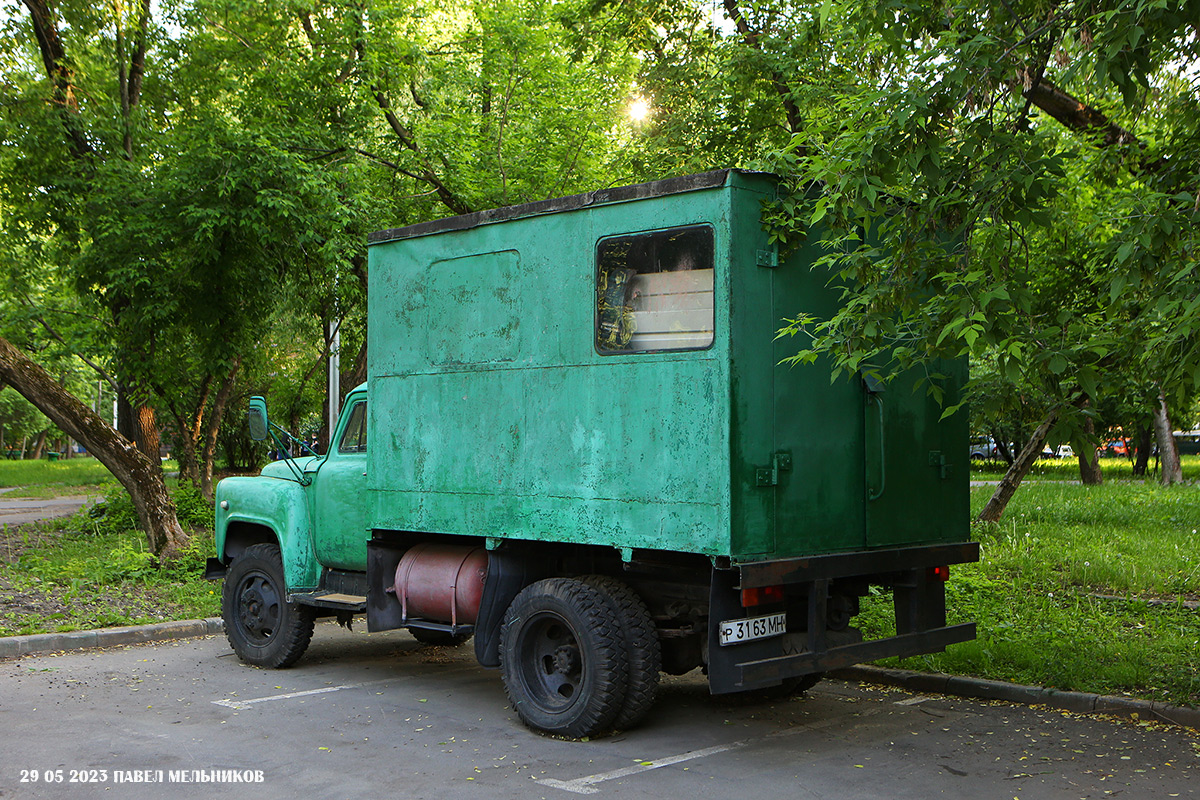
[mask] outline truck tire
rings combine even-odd
[[[457,647],[471,639],[472,633],[451,634],[446,632],[419,628],[409,628],[409,633],[421,644],[432,646]]]
[[[222,595],[222,615],[227,638],[239,658],[247,663],[270,668],[284,668],[292,665],[301,657],[309,645],[314,629],[315,612],[313,608],[286,602],[286,585],[278,546],[261,543],[250,546],[232,562],[225,579]]]
[[[591,575],[580,578],[583,582],[599,590],[605,596],[614,612],[623,635],[628,665],[628,681],[623,705],[613,724],[615,729],[624,730],[633,727],[645,716],[656,700],[662,662],[661,646],[655,625],[646,604],[629,585],[614,577],[602,575]]]
[[[501,672],[507,695],[522,721],[532,729],[572,738],[589,737],[608,731],[622,708],[628,679],[625,643],[611,605],[599,591],[576,579],[554,578],[535,582],[520,592],[506,611],[500,634]]]

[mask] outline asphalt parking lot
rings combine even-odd
[[[469,645],[456,650],[422,646],[402,631],[367,635],[320,623],[310,651],[293,670],[269,671],[240,665],[222,636],[0,661],[0,730],[5,731],[0,766],[0,797],[226,797],[413,798],[561,798],[590,794],[620,798],[913,798],[946,797],[1012,798],[1195,797],[1199,739],[1187,729],[1155,723],[1080,716],[1050,709],[922,695],[829,680],[796,700],[750,707],[710,699],[701,674],[666,679],[657,705],[641,728],[591,742],[550,739],[525,729],[508,706],[498,673],[476,666]]]

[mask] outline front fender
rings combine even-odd
[[[265,527],[272,531],[278,540],[288,592],[315,589],[319,583],[320,566],[313,552],[308,498],[304,487],[289,479],[259,476],[255,477],[230,477],[219,482],[216,489],[215,545],[218,557],[225,561],[227,535],[231,526],[241,523]]]

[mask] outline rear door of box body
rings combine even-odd
[[[965,539],[968,509],[965,413],[940,421],[942,408],[921,390],[914,394],[912,376],[904,375],[884,387],[861,377],[831,379],[830,362],[792,366],[780,362],[805,345],[803,338],[773,338],[786,321],[804,312],[825,320],[837,310],[842,290],[830,284],[828,273],[811,268],[823,252],[814,235],[772,266],[771,250],[761,229],[761,200],[770,193],[769,183],[751,181],[733,198],[732,343],[733,538],[735,555],[742,558],[794,556]],[[966,374],[964,363],[934,365],[950,398],[956,395]]]

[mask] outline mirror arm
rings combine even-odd
[[[273,423],[268,422],[269,427],[268,432],[280,452],[289,454],[281,460],[284,460],[300,485],[307,486],[311,484],[311,479],[302,473],[295,464],[289,448],[285,446],[280,437],[274,431],[278,431],[293,442],[298,441],[284,429]],[[318,455],[301,440],[300,444],[314,455]]]

